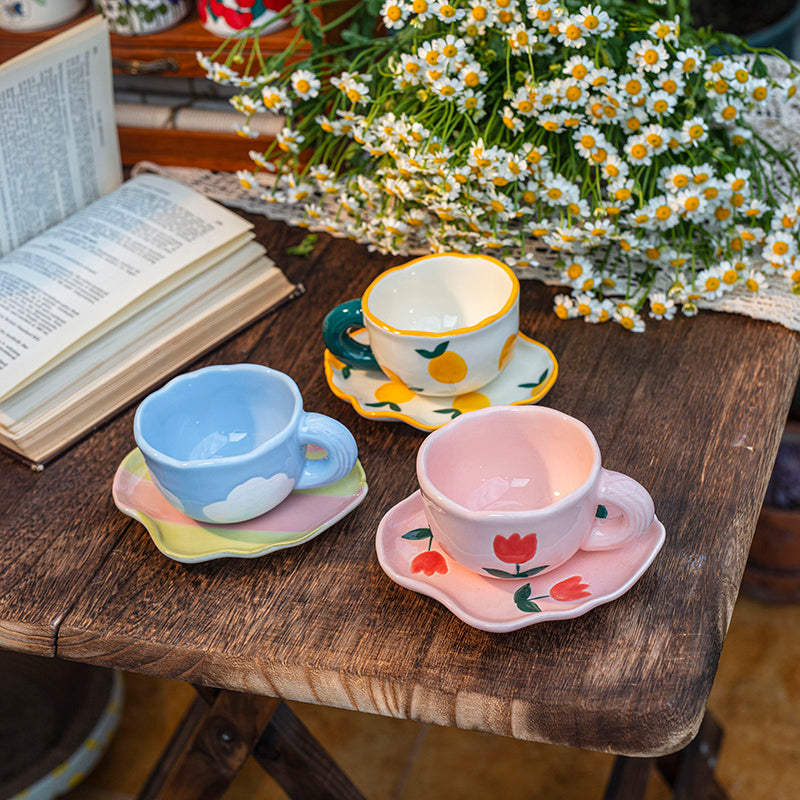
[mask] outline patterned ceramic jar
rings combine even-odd
[[[107,19],[111,31],[118,34],[127,35],[145,34],[170,28],[184,18],[189,12],[191,5],[189,0],[95,0],[96,9]]]
[[[208,31],[225,38],[235,35],[249,27],[265,25],[290,4],[289,0],[197,0],[198,15],[202,24]],[[262,34],[272,33],[289,25],[289,16],[277,18],[263,30]]]
[[[11,0],[0,4],[0,28],[12,31],[28,31],[43,30],[60,25],[77,16],[83,9],[86,4],[86,0]]]

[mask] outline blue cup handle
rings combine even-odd
[[[298,433],[300,443],[304,445],[312,444],[323,448],[328,454],[327,458],[312,459],[306,458],[303,470],[296,481],[294,489],[311,489],[334,483],[348,475],[355,465],[357,458],[357,445],[350,431],[343,424],[328,416],[313,412],[303,412]]]
[[[363,312],[360,298],[344,302],[333,309],[326,315],[322,325],[322,335],[326,348],[336,357],[349,366],[359,369],[379,370],[380,368],[369,346],[355,340],[351,335],[353,330],[363,327]]]

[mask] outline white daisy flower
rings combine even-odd
[[[666,69],[669,63],[669,58],[667,50],[661,42],[655,42],[649,39],[642,39],[630,45],[628,49],[628,61],[635,66],[639,71],[657,73]]]
[[[688,146],[695,146],[708,138],[708,124],[701,116],[695,116],[683,121],[681,128],[681,141]]]
[[[725,290],[725,285],[722,280],[721,273],[719,266],[713,266],[701,270],[697,275],[695,284],[697,289],[705,299],[716,299],[722,296]]]
[[[670,320],[675,316],[677,309],[675,301],[663,292],[654,292],[649,295],[649,316],[658,320]]]
[[[399,2],[396,0],[385,0],[385,1],[380,11],[385,27],[390,30],[403,28],[409,15],[409,6],[404,2]]]
[[[747,275],[743,277],[743,285],[746,290],[753,294],[756,294],[769,287],[769,283],[767,277],[763,272],[757,269],[751,269]]]
[[[627,330],[637,333],[644,332],[645,328],[644,320],[641,317],[630,305],[622,303],[616,306],[613,316],[614,320]]]
[[[305,69],[294,70],[290,77],[290,81],[295,92],[301,99],[305,100],[317,97],[321,86],[321,82],[312,71]]]
[[[575,318],[578,314],[574,301],[570,296],[563,294],[558,294],[553,298],[554,306],[554,312],[560,319],[565,320]]]

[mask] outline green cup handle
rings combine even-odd
[[[333,309],[328,313],[323,321],[322,334],[326,348],[336,357],[349,366],[359,369],[366,369],[379,370],[380,368],[372,353],[371,348],[367,345],[357,341],[351,335],[353,330],[364,327],[362,307],[360,298],[344,302]]]

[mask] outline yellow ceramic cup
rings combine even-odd
[[[323,338],[329,351],[350,367],[382,370],[391,380],[404,384],[418,394],[444,396],[475,391],[493,380],[511,359],[519,328],[519,283],[513,272],[503,263],[490,257],[449,253],[425,256],[388,270],[377,277],[360,298],[337,306],[327,316],[323,324]],[[352,332],[362,328],[367,330],[369,345],[353,339]]]

